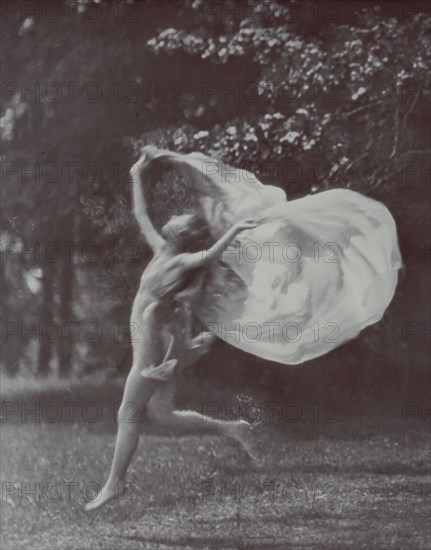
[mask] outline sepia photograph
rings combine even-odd
[[[427,550],[431,542],[431,0],[1,0],[0,5],[0,182],[1,332],[0,377],[1,550]]]

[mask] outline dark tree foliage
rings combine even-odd
[[[382,322],[366,330],[358,340],[303,367],[277,367],[222,345],[193,370],[211,381],[229,374],[233,387],[273,387],[276,379],[281,392],[301,376],[312,385],[338,385],[355,390],[365,384],[396,388],[400,383],[419,387],[425,372],[423,330],[429,296],[425,247],[429,242],[430,64],[430,16],[419,8],[406,10],[397,2],[206,2],[200,0],[131,2],[83,1],[65,2],[61,17],[55,22],[20,11],[3,18],[2,80],[13,84],[2,95],[2,240],[10,246],[2,249],[3,318],[10,326],[34,323],[80,324],[71,344],[65,329],[56,341],[23,341],[20,333],[3,339],[2,362],[9,372],[32,369],[44,374],[56,367],[62,375],[96,369],[127,372],[130,365],[128,315],[139,277],[149,255],[130,210],[128,169],[145,143],[185,152],[200,151],[256,173],[263,182],[283,187],[290,199],[334,187],[348,187],[385,202],[396,218],[405,265],[396,297]],[[24,97],[18,85],[32,86],[58,82],[64,92],[58,102],[45,95]],[[18,250],[40,246],[42,251],[53,241],[63,250],[55,262],[45,253],[23,255]],[[100,327],[100,339],[83,338],[81,328],[90,322]],[[92,81],[104,92],[93,102],[81,90]],[[165,186],[161,185],[155,203],[170,200]],[[73,102],[65,92],[67,82],[77,83]],[[90,7],[100,14],[98,21],[89,22]],[[76,243],[74,254],[67,254],[65,243]]]

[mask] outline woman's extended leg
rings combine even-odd
[[[85,510],[89,511],[99,507],[116,497],[123,492],[125,486],[124,482],[127,469],[136,449],[139,437],[139,421],[141,414],[160,382],[155,380],[145,379],[140,375],[141,365],[135,364],[128,376],[118,414],[118,430],[113,460],[109,476],[104,486],[95,498],[85,506]]]

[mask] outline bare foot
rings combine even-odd
[[[238,442],[250,458],[255,461],[260,461],[259,451],[252,430],[252,425],[247,422],[243,420],[239,420],[232,428],[231,436]]]
[[[85,511],[90,511],[94,510],[107,503],[114,499],[118,499],[125,491],[125,485],[124,481],[116,481],[112,482],[108,481],[105,485],[99,492],[95,498],[88,502],[85,506]]]

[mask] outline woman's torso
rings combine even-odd
[[[169,342],[170,334],[174,335],[175,340],[173,355],[179,359],[186,353],[185,342],[184,306],[175,299],[177,294],[189,286],[198,270],[184,270],[180,264],[179,258],[156,257],[150,262],[142,275],[138,292],[135,301],[131,317],[132,330],[139,334],[138,338],[142,338],[143,352],[146,357],[146,362],[156,362],[161,360]]]

